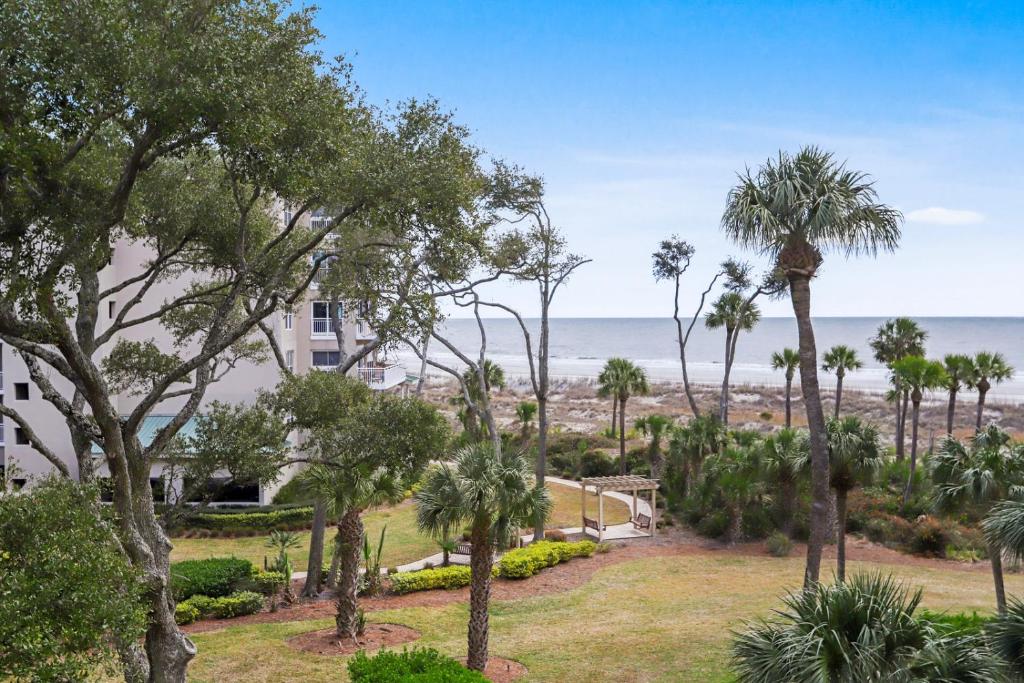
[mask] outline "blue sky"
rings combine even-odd
[[[317,18],[327,54],[345,53],[370,100],[381,105],[410,97],[436,96],[474,131],[475,143],[546,178],[548,208],[576,250],[594,259],[560,295],[555,316],[662,316],[671,313],[671,289],[650,277],[650,254],[662,237],[676,232],[698,248],[683,296],[688,309],[718,262],[731,253],[757,261],[724,240],[717,223],[736,172],[781,150],[815,143],[875,177],[881,199],[907,214],[902,245],[897,254],[851,261],[831,255],[812,289],[815,315],[1024,315],[1024,228],[1022,222],[1024,131],[1024,3],[942,2],[861,3],[541,2],[326,2]],[[533,312],[534,292],[514,286],[495,293],[527,313]],[[765,315],[789,315],[788,301],[765,303]]]

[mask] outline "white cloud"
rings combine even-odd
[[[912,211],[906,214],[906,219],[911,222],[950,226],[971,225],[980,223],[985,220],[985,216],[979,212],[968,210],[959,210],[940,207],[929,207]]]

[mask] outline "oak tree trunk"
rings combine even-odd
[[[493,550],[489,541],[487,523],[476,523],[471,533],[471,559],[470,614],[468,628],[468,640],[467,667],[481,672],[486,668],[488,656],[489,618],[489,602],[492,576]]]
[[[535,474],[537,486],[544,486],[546,470],[546,454],[548,425],[547,414],[547,399],[544,395],[538,399],[538,454]],[[534,540],[540,540],[544,538],[545,519],[539,518],[535,520],[534,533]]]
[[[810,529],[804,580],[805,589],[819,581],[822,551],[827,538],[829,510],[829,465],[825,424],[817,373],[817,354],[813,328],[810,313],[810,294],[809,279],[806,274],[791,271],[788,275],[790,286],[792,303],[798,326],[801,384],[810,435],[811,467],[811,494]]]
[[[339,638],[355,639],[357,635],[357,601],[360,551],[363,535],[363,525],[360,511],[352,510],[344,514],[339,521],[338,528],[340,539],[340,574],[336,591],[336,632]]]

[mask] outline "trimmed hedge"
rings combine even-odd
[[[373,657],[369,657],[361,650],[352,657],[348,664],[348,672],[352,683],[452,683],[486,683],[487,679],[478,672],[467,669],[455,660],[440,653],[436,650],[425,648],[416,648],[399,653],[383,649]]]
[[[208,617],[219,618],[232,618],[256,613],[262,610],[264,604],[262,595],[249,591],[240,591],[230,595],[216,598],[203,595],[196,595],[176,605],[175,618],[178,624],[192,623],[200,618]]]
[[[219,531],[249,529],[268,531],[279,529],[286,530],[305,526],[312,523],[313,507],[304,506],[263,512],[213,512],[208,510],[190,517],[185,521],[183,528],[212,530]]]
[[[595,552],[596,544],[588,540],[572,542],[545,541],[541,540],[522,548],[509,551],[497,563],[498,575],[507,578],[521,579],[532,576],[544,568],[549,567],[576,557],[589,557]]]
[[[443,588],[448,589],[460,588],[469,585],[471,580],[471,571],[468,566],[452,565],[452,566],[427,569],[411,572],[403,572],[390,576],[391,590],[397,594],[402,594],[419,591]]]
[[[226,596],[246,584],[254,574],[254,568],[249,560],[231,557],[227,558],[213,558],[201,560],[188,560],[171,564],[171,582],[172,592],[176,600],[184,600],[194,595],[217,597]]]
[[[276,593],[285,586],[286,578],[283,573],[274,571],[257,571],[251,578],[250,583],[253,590],[264,595],[272,595]]]

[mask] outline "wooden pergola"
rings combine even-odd
[[[646,529],[649,536],[655,536],[657,525],[656,495],[659,484],[658,480],[636,475],[611,476],[583,478],[581,492],[581,512],[584,536],[588,534],[588,528],[597,532],[598,541],[603,541],[605,528],[603,509],[603,493],[607,491],[632,493],[632,517],[631,522],[636,530]],[[597,495],[598,501],[598,518],[594,520],[586,516],[586,499],[588,487],[592,488]],[[638,495],[642,491],[650,491],[650,519],[645,515],[639,514],[637,509]]]

